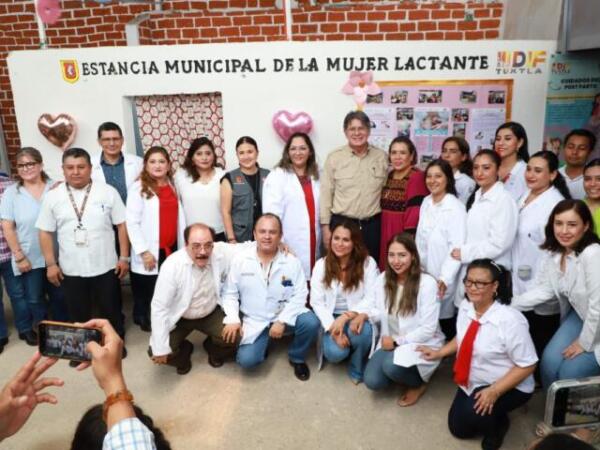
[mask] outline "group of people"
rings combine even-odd
[[[208,336],[203,343],[210,365],[217,368],[230,358],[248,370],[266,360],[270,341],[292,334],[287,356],[297,379],[308,380],[311,374],[305,358],[316,342],[318,358],[335,364],[347,360],[350,381],[377,391],[397,382],[406,388],[397,403],[406,407],[418,402],[441,359],[457,353],[453,376],[458,388],[447,419],[451,433],[461,439],[483,434],[483,449],[499,449],[509,425],[508,412],[529,401],[537,382],[547,389],[554,380],[600,375],[600,239],[600,160],[586,161],[595,145],[595,136],[587,130],[574,130],[565,138],[564,168],[555,154],[544,150],[530,155],[525,128],[513,121],[498,127],[494,148],[478,151],[472,159],[467,141],[453,136],[444,141],[439,158],[419,170],[415,144],[407,137],[394,138],[387,153],[368,144],[371,122],[365,113],[356,110],[345,117],[343,128],[348,143],[329,154],[321,171],[310,137],[300,132],[291,136],[274,171],[258,167],[258,144],[246,135],[235,144],[240,167],[226,173],[219,167],[214,146],[207,137],[194,140],[181,167],[174,174],[169,154],[163,147],[151,147],[141,158],[122,152],[123,135],[116,123],[103,123],[97,133],[102,152],[92,158],[84,149],[72,148],[63,153],[64,184],[47,179],[38,150],[26,147],[17,154],[18,182],[6,189],[0,204],[0,215],[14,274],[24,293],[16,301],[6,285],[16,314],[20,306],[30,321],[16,324],[19,332],[26,333],[43,317],[82,322],[96,316],[108,319],[122,339],[124,332],[120,280],[130,273],[134,322],[151,333],[148,353],[155,363],[172,365],[182,375],[191,371],[193,346],[187,336],[196,329]]]

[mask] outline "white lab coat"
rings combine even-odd
[[[376,313],[373,319],[380,322],[381,330],[381,337],[388,336],[392,337],[398,346],[394,351],[394,364],[404,367],[409,367],[416,365],[422,379],[427,382],[441,361],[428,361],[422,358],[420,353],[416,349],[420,344],[440,349],[444,343],[444,337],[439,325],[440,303],[437,297],[437,284],[434,278],[426,273],[421,273],[416,312],[408,317],[397,315],[399,335],[390,336],[388,317],[389,302],[385,292],[385,273],[381,273],[377,280],[375,291],[375,297]],[[381,348],[381,338],[380,338],[376,348]]]
[[[126,186],[129,189],[135,180],[137,179],[141,172],[143,167],[143,159],[136,155],[126,152],[122,152],[124,159],[124,165]],[[102,151],[91,156],[92,168],[92,179],[106,182],[101,164]]]
[[[557,203],[564,199],[561,193],[552,186],[524,207],[525,201],[530,193],[529,188],[518,202],[519,210],[519,220],[517,234],[511,250],[512,268],[513,294],[518,295],[533,287],[533,281],[546,252],[540,249],[540,245],[545,242],[545,228],[551,212]],[[559,307],[557,298],[547,303],[535,307],[534,311],[541,315],[551,315],[559,313]],[[519,270],[529,267],[530,276],[526,277],[524,271],[519,275]]]
[[[240,345],[253,344],[265,328],[269,327],[271,323],[278,321],[295,327],[296,319],[300,314],[310,311],[305,306],[308,293],[304,272],[299,259],[292,255],[279,252],[273,260],[269,274],[268,281],[265,280],[255,246],[237,254],[231,262],[230,269],[222,298],[225,315],[224,324],[240,323],[240,311],[242,326],[242,337]]]
[[[505,189],[502,183],[498,181],[483,196],[480,189],[476,191],[473,204],[467,215],[467,225],[466,242],[460,247],[462,265],[460,279],[464,278],[468,263],[476,259],[485,258],[490,258],[510,270],[511,266],[511,248],[515,238],[518,224],[518,210],[515,202]],[[464,298],[464,286],[460,283],[456,290],[455,305],[458,307]]]
[[[561,254],[547,254],[544,259],[534,281],[534,287],[523,294],[514,297],[510,305],[520,310],[528,310],[555,297],[559,299],[561,315],[564,318],[572,307],[583,322],[583,327],[579,337],[579,342],[585,351],[589,352],[593,351],[600,365],[600,245],[595,243],[587,246],[579,255],[571,254],[567,256],[570,260],[567,264],[566,273],[562,273],[560,267]],[[567,292],[562,291],[561,286],[567,286]]]
[[[471,177],[466,174],[461,173],[459,170],[454,173],[455,182],[455,186],[459,200],[465,205],[472,193],[477,187],[475,181]]]
[[[434,204],[431,195],[427,196],[421,205],[419,222],[415,238],[422,265],[427,272],[446,285],[447,289],[441,305],[440,318],[445,319],[454,317],[455,311],[453,299],[455,295],[461,263],[450,256],[452,249],[461,247],[465,243],[466,235],[466,220],[467,216],[465,206],[458,198],[451,194],[446,194],[438,204]]]
[[[525,174],[527,165],[523,160],[518,160],[511,170],[508,178],[504,184],[505,189],[506,189],[516,203],[520,199],[527,189],[527,183],[526,185]]]
[[[156,284],[151,305],[151,313],[152,333],[150,339],[150,345],[154,356],[161,356],[171,353],[169,335],[190,305],[194,294],[193,289],[194,263],[188,254],[186,248],[182,248],[168,257],[162,265]],[[247,244],[229,244],[215,241],[210,260],[210,265],[216,289],[220,299],[232,256]]]
[[[146,251],[150,251],[157,262],[159,257],[159,200],[156,194],[149,199],[142,195],[141,188],[141,181],[139,180],[132,185],[128,191],[126,210],[126,222],[127,230],[132,249],[131,254],[131,271],[135,273],[146,275],[156,275],[158,272],[158,264],[152,271],[147,271],[144,267],[143,260],[141,254]],[[178,199],[178,230],[177,247],[180,248],[184,246],[185,215],[180,201]]]
[[[281,168],[276,168],[270,172],[264,183],[263,189],[262,206],[263,213],[272,213],[280,217],[283,227],[283,240],[289,246],[291,250],[301,261],[307,279],[311,277],[310,256],[310,228],[308,211],[303,190],[296,173],[286,171]],[[321,239],[321,234],[319,216],[319,181],[312,178],[312,189],[315,205],[315,223],[311,225],[316,229],[316,253],[315,260],[319,258],[319,251]]]

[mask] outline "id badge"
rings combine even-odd
[[[88,239],[87,230],[84,228],[79,228],[79,227],[74,230],[75,236],[75,244],[80,247],[89,245],[88,244]]]

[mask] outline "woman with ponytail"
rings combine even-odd
[[[507,190],[516,202],[522,196],[526,189],[525,176],[526,164],[529,158],[527,134],[523,126],[516,122],[508,122],[501,125],[496,131],[494,149],[501,158],[501,163],[499,171],[500,180],[504,183]]]
[[[472,177],[472,171],[473,163],[470,154],[470,148],[468,142],[463,138],[455,136],[450,136],[443,141],[440,158],[448,162],[452,168],[455,180],[455,185],[458,199],[465,205],[470,196],[476,188],[476,184]]]
[[[455,338],[439,350],[426,346],[419,347],[425,360],[434,361],[457,353],[454,369],[454,381],[459,385],[448,415],[449,430],[457,438],[466,439],[483,434],[482,446],[484,450],[500,449],[510,424],[508,413],[524,404],[531,398],[534,388],[533,373],[538,360],[526,320],[521,313],[509,306],[512,295],[510,272],[490,259],[478,259],[470,262],[463,281],[467,298],[460,303],[457,319],[457,334]]]

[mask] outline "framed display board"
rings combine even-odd
[[[370,142],[381,148],[387,150],[391,141],[398,136],[406,136],[411,138],[417,147],[419,158],[419,164],[423,165],[439,156],[443,140],[450,136],[464,137],[469,143],[472,155],[482,148],[492,148],[497,127],[511,118],[513,80],[491,80],[394,81],[376,81],[382,90],[380,94],[368,97],[364,110],[371,120],[372,126]]]

